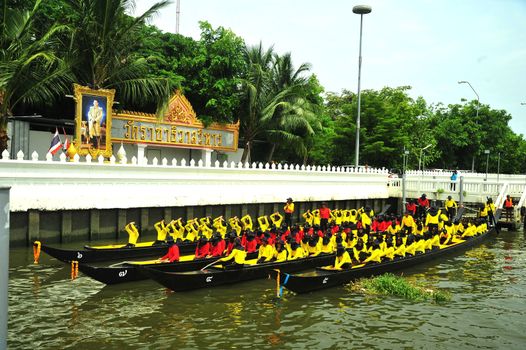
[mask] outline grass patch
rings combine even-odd
[[[445,291],[435,290],[411,283],[404,278],[390,273],[379,276],[357,280],[352,285],[352,290],[368,294],[391,295],[402,297],[409,300],[416,301],[425,301],[430,300],[436,303],[451,301],[451,294]]]

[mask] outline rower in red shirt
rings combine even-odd
[[[244,247],[247,254],[258,251],[257,250],[257,243],[255,239],[255,235],[251,232],[250,232],[245,235],[246,237],[246,242]]]
[[[174,262],[179,261],[180,256],[179,249],[178,245],[173,241],[169,242],[171,244],[168,250],[167,254],[160,258],[159,261],[164,262]]]
[[[234,230],[227,235],[228,237],[228,243],[226,247],[226,256],[230,255],[230,254],[235,246],[235,239],[237,236]]]
[[[219,236],[215,234],[214,235],[211,240],[211,246],[210,253],[207,257],[222,257],[225,250],[226,245],[224,240]]]
[[[205,236],[202,236],[199,240],[195,251],[195,255],[194,259],[201,259],[207,257],[210,253],[210,244]]]

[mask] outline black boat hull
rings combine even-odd
[[[142,247],[124,248],[106,248],[84,247],[88,249],[71,250],[56,248],[42,244],[41,249],[42,251],[55,258],[66,263],[73,261],[77,261],[80,263],[88,263],[117,260],[126,260],[135,258],[152,257],[161,257],[168,251],[169,245],[165,243],[162,244]],[[183,243],[179,245],[181,255],[184,254],[194,253],[196,245],[195,241],[190,243]]]
[[[459,252],[474,246],[480,243],[490,235],[491,231],[480,236],[476,236],[462,243],[442,249],[433,250],[425,254],[420,254],[410,257],[397,259],[377,264],[368,264],[362,267],[352,269],[335,271],[319,270],[315,274],[293,275],[286,273],[281,275],[282,286],[296,293],[301,294],[346,284],[359,278],[368,277],[398,270],[409,267],[444,256],[444,255]],[[271,277],[275,279],[278,275],[278,271],[271,271]]]
[[[180,272],[198,270],[216,261],[219,258],[207,258],[205,259],[201,259],[185,261],[181,262],[145,264],[139,265],[131,263],[123,263],[116,266],[102,267],[93,266],[88,264],[79,263],[79,270],[88,276],[98,281],[110,285],[131,282],[148,279],[149,278],[146,274],[142,273],[138,266],[151,268],[159,271]],[[255,252],[248,255],[248,258],[256,258],[259,253]]]
[[[270,270],[277,269],[288,272],[295,272],[329,264],[334,262],[335,254],[324,254],[316,257],[287,261],[276,263],[267,263],[252,265],[246,265],[242,268],[238,269],[218,269],[212,268],[201,271],[182,272],[178,273],[161,271],[146,267],[139,267],[142,271],[152,279],[164,286],[174,291],[185,291],[203,288],[207,288],[257,279],[266,278]]]

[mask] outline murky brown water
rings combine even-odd
[[[406,348],[429,349],[524,349],[526,344],[526,258],[524,232],[504,232],[496,238],[490,238],[483,244],[460,255],[425,264],[403,272],[408,277],[451,292],[454,300],[445,304],[415,303],[395,297],[369,297],[351,292],[349,287],[340,287],[305,295],[285,294],[283,300],[276,299],[274,281],[264,280],[187,293],[171,293],[153,282],[147,281],[124,285],[106,286],[82,275],[74,281],[70,280],[70,268],[43,254],[40,265],[33,265],[31,249],[12,249],[10,257],[9,312],[9,349],[245,349],[365,349],[378,348],[391,349]]]

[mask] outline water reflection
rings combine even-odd
[[[150,281],[143,281],[128,285],[106,286],[81,275],[74,281],[69,280],[70,267],[42,256],[40,265],[33,265],[30,251],[20,249],[11,251],[9,302],[9,349],[150,349],[243,348],[266,349],[346,348],[359,349],[382,348],[497,348],[520,349],[526,341],[523,328],[526,317],[526,297],[524,237],[522,233],[503,232],[500,236],[461,255],[449,257],[402,271],[406,277],[421,284],[446,289],[452,293],[454,299],[447,304],[417,303],[394,297],[370,296],[354,293],[348,285],[305,295],[285,294],[282,299],[275,299],[275,282],[266,280],[186,293],[172,293]]]

